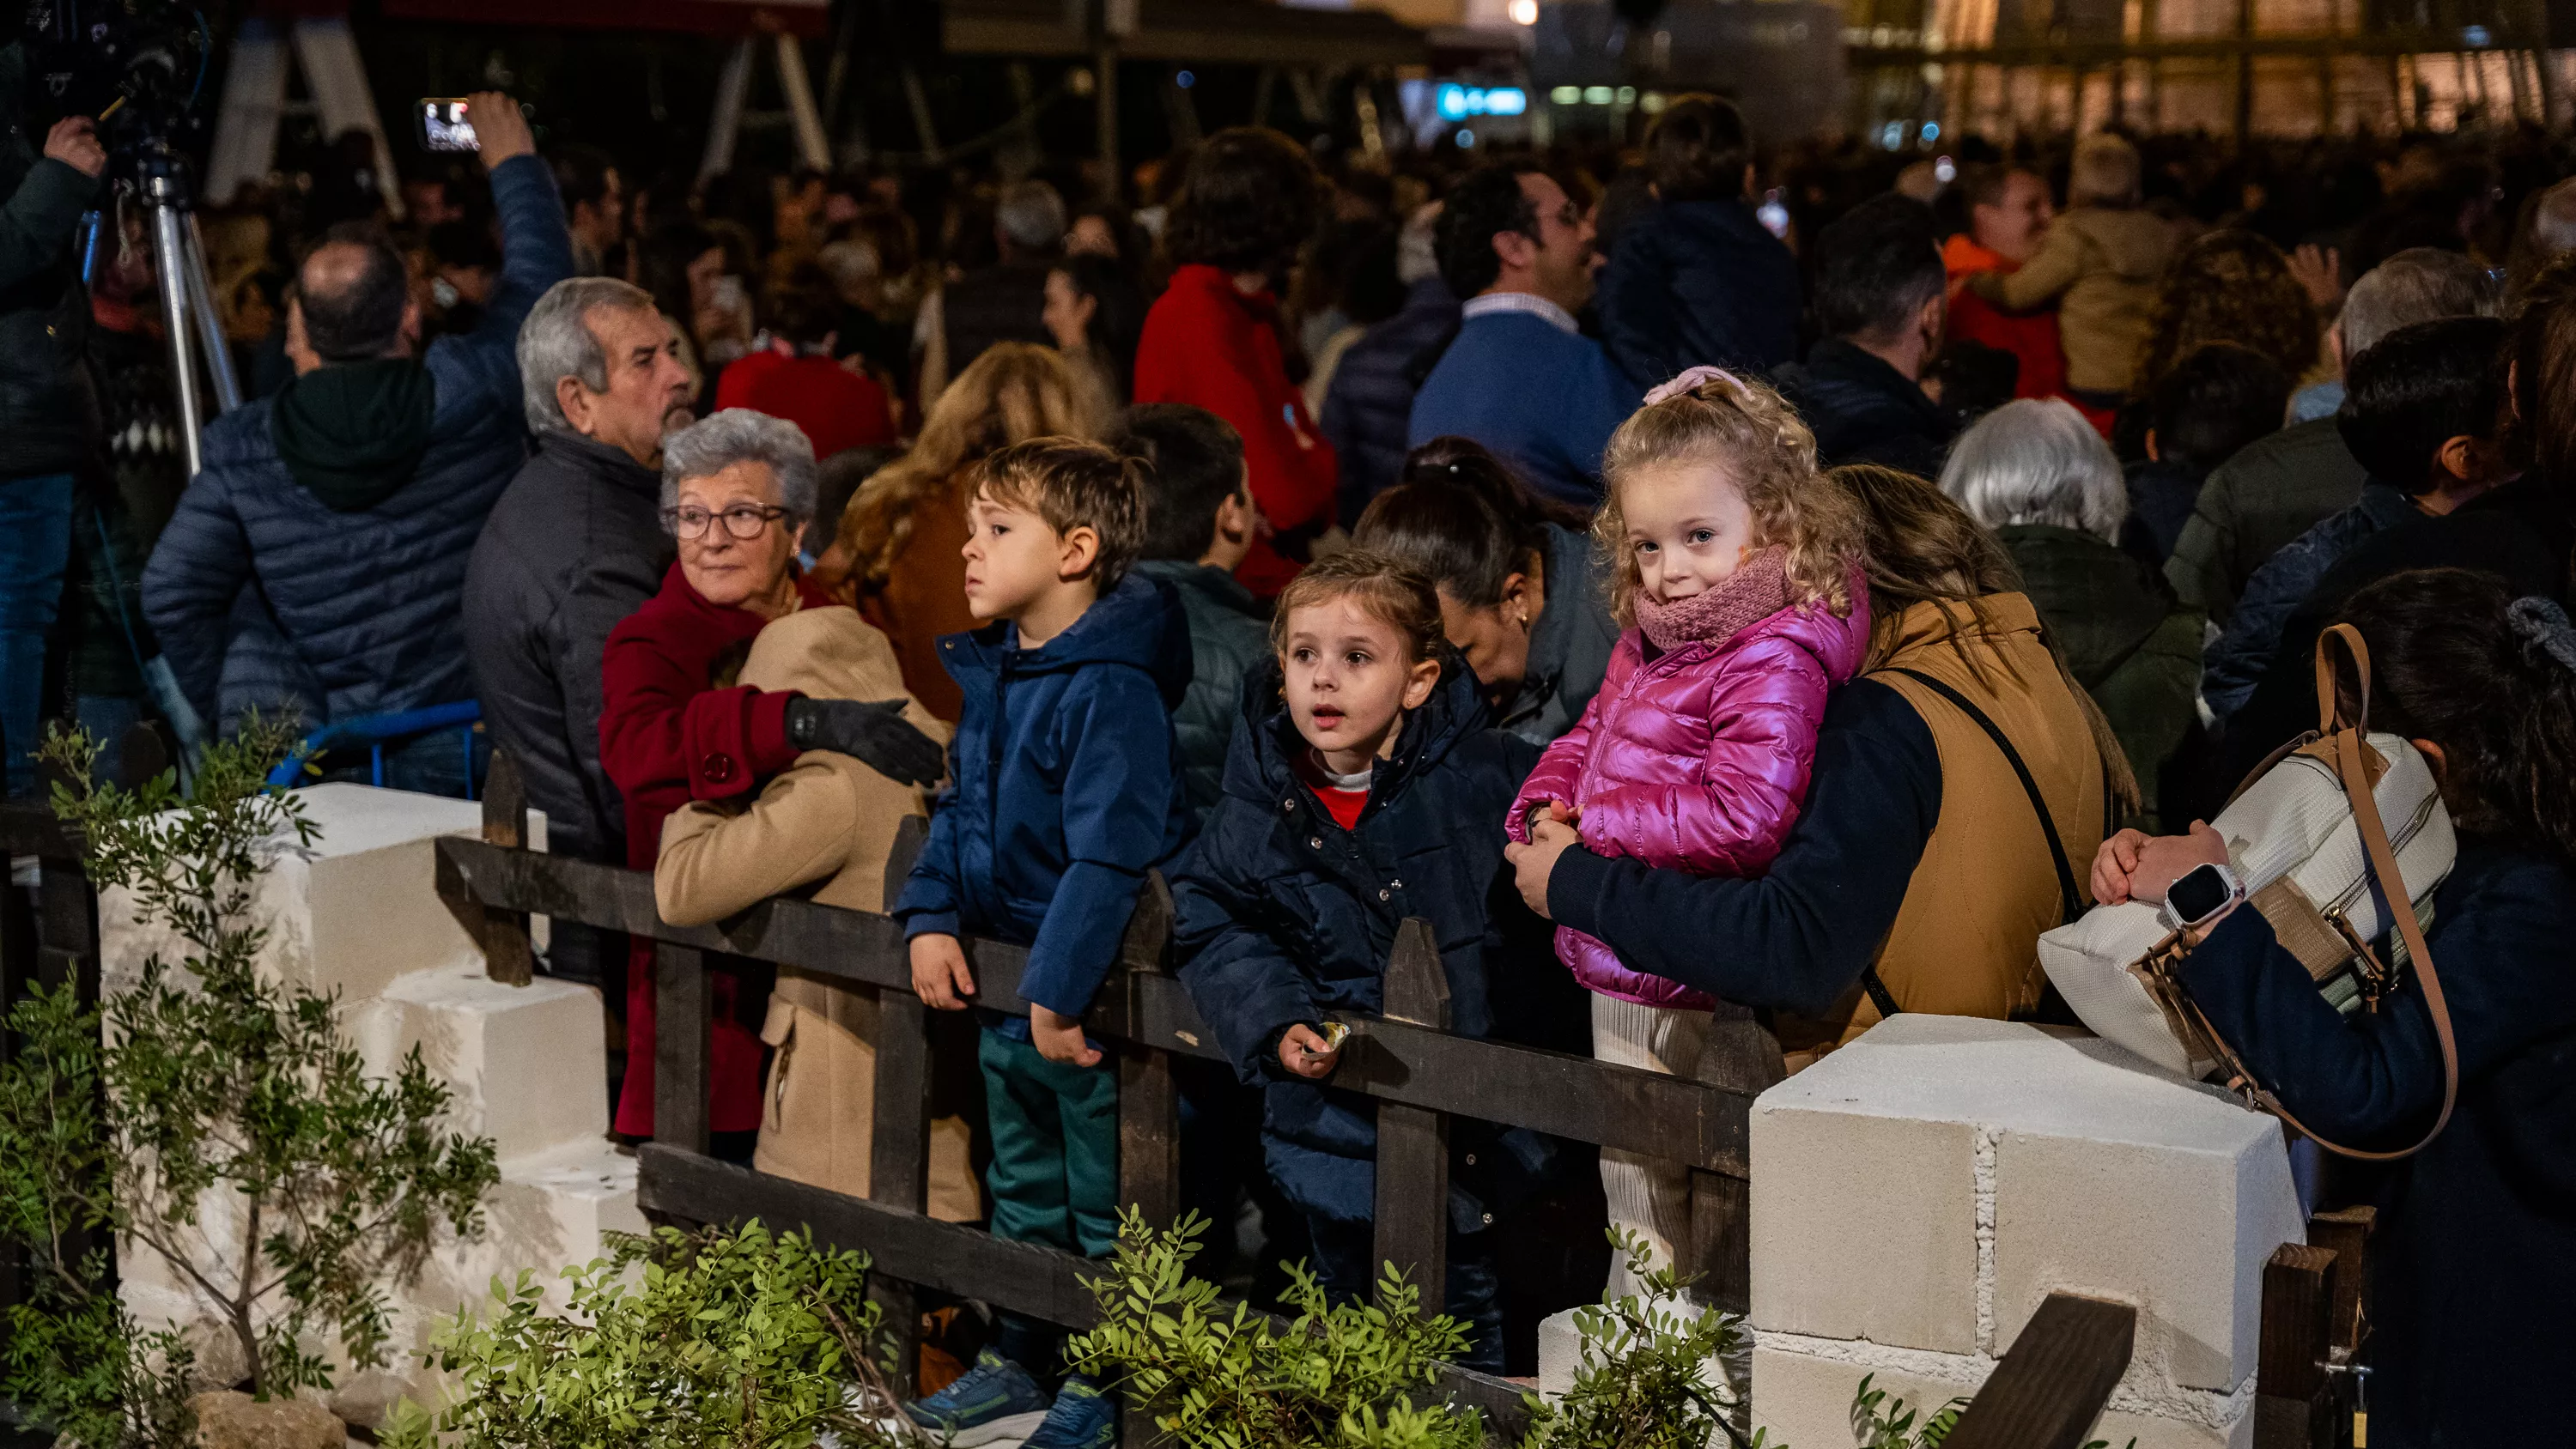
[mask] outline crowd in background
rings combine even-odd
[[[2031,942],[2108,891],[2160,896],[2155,865],[2086,870],[2118,838],[2187,862],[2234,784],[2316,720],[2313,642],[2336,619],[2358,621],[2382,663],[2384,720],[2432,753],[2469,847],[2433,916],[2460,1024],[2465,1122],[2406,1168],[2310,1190],[2387,1207],[2379,1273],[2388,1443],[2522,1424],[2525,1332],[2568,1283],[2565,1083],[2576,998],[2560,962],[2576,905],[2576,639],[2563,616],[2576,518],[2576,156],[2541,132],[2248,143],[2103,134],[1907,157],[1824,143],[1761,146],[1723,100],[1678,98],[1630,145],[1319,161],[1280,133],[1239,127],[1113,178],[1083,164],[681,176],[582,147],[539,148],[502,97],[481,97],[483,164],[405,174],[399,203],[329,174],[204,217],[218,310],[254,402],[206,429],[204,471],[183,476],[139,222],[113,209],[85,301],[95,435],[78,461],[58,610],[8,620],[52,649],[41,690],[10,656],[9,783],[25,794],[30,721],[70,716],[110,739],[151,718],[181,743],[262,716],[379,727],[382,765],[323,755],[332,772],[461,795],[506,747],[562,852],[652,871],[666,918],[711,921],[785,890],[904,917],[925,999],[971,1004],[960,933],[1033,941],[1025,1018],[942,1040],[932,1210],[1095,1255],[1113,1226],[1115,1082],[1079,1024],[1146,869],[1173,878],[1182,974],[1236,1069],[1186,1081],[1191,1191],[1263,1259],[1311,1255],[1337,1293],[1365,1289],[1374,1131],[1364,1104],[1330,1089],[1329,1012],[1371,1010],[1396,923],[1432,921],[1466,1031],[1686,1075],[1730,1022],[1759,1019],[1792,1071],[1897,1010],[2047,1016]],[[1525,1369],[1530,1323],[1597,1290],[1605,1265],[1568,1225],[1613,1220],[1686,1245],[1688,1186],[1666,1169],[1508,1131],[1461,1135],[1449,1290],[1485,1364]],[[721,1150],[813,1182],[865,1190],[862,1014],[828,978],[744,966],[719,975],[711,1118]],[[2376,1031],[2319,1026],[2249,911],[2215,928],[2197,981],[2286,1100],[2370,1141],[2420,1128],[2441,1070],[2405,996]],[[1034,1326],[1005,1321],[923,1422],[972,1429],[972,1411],[1084,1444],[1102,1419]],[[603,985],[623,1017],[618,1132],[653,1132],[651,947],[558,924],[549,968]],[[895,901],[883,878],[897,818],[930,808],[933,846]],[[475,701],[479,727],[422,715]]]

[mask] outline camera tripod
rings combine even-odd
[[[180,413],[180,431],[189,478],[202,470],[201,432],[206,422],[241,405],[242,393],[211,289],[185,159],[157,140],[145,148],[135,167],[135,189],[148,218],[157,289]],[[109,225],[105,214],[91,213],[82,269],[84,284],[94,283],[100,246]],[[201,360],[215,407],[210,414],[196,365]]]

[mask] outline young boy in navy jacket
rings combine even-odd
[[[967,934],[1028,945],[1020,988],[1028,1018],[986,1013],[979,1050],[990,1110],[992,1233],[1101,1258],[1114,1248],[1117,1224],[1117,1078],[1080,1022],[1114,960],[1147,871],[1173,857],[1190,833],[1170,712],[1189,682],[1188,625],[1168,587],[1128,571],[1144,535],[1148,494],[1137,464],[1091,442],[1045,437],[1004,448],[985,461],[970,497],[965,594],[983,628],[939,639],[942,660],[965,696],[952,751],[953,790],[934,814],[927,843],[893,912],[905,925],[916,992],[934,1008],[965,1010],[977,990],[958,938]],[[1076,1375],[1050,1403],[1035,1381],[1055,1368],[1056,1336],[1041,1324],[1006,1314],[999,1346],[953,1386],[906,1408],[916,1423],[962,1447],[1025,1436],[1028,1449],[1105,1449],[1115,1436],[1115,1414],[1096,1386]]]

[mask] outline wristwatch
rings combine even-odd
[[[2160,914],[2161,922],[2172,930],[2196,929],[2217,918],[2245,898],[2246,892],[2241,880],[2228,864],[2205,863],[2182,875],[2168,887]]]

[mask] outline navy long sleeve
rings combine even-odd
[[[1941,809],[1941,773],[1937,746],[1919,714],[1894,689],[1864,678],[1834,693],[1819,730],[1813,780],[1804,812],[1766,874],[1755,878],[1700,877],[1569,847],[1560,857],[1549,883],[1549,912],[1557,922],[1608,943],[1626,966],[1687,984],[1737,1004],[1821,1016],[1858,981],[1892,928]]]

